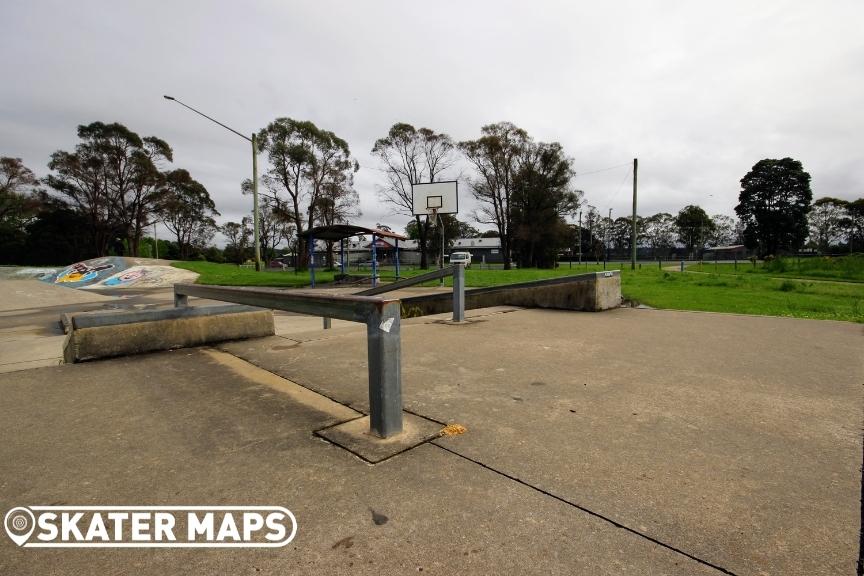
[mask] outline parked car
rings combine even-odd
[[[470,252],[454,252],[450,254],[449,262],[452,264],[460,263],[464,264],[467,269],[471,266],[472,256]]]

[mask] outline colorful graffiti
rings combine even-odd
[[[48,269],[30,269],[27,273],[46,282],[77,289],[93,289],[152,288],[161,288],[170,287],[177,282],[194,282],[198,275],[189,271],[162,265],[150,264],[151,260],[134,258],[109,256],[90,260],[71,265],[59,271]]]
[[[59,273],[54,281],[56,283],[73,283],[78,284],[91,283],[109,275],[109,271],[115,269],[115,258],[110,257],[90,260],[73,264]]]
[[[102,282],[102,286],[116,287],[133,284],[144,277],[147,273],[143,267],[133,267],[111,277]]]

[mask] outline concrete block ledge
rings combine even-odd
[[[64,363],[74,363],[111,357],[196,346],[225,341],[271,336],[276,334],[272,311],[247,306],[221,305],[215,306],[177,308],[158,310],[89,313],[72,315],[61,319],[68,331],[64,346]]]
[[[619,270],[592,272],[570,276],[482,288],[476,288],[465,291],[465,310],[501,306],[516,306],[528,308],[544,308],[587,311],[601,311],[620,307],[622,299]],[[401,300],[403,316],[412,317],[452,312],[452,294],[448,293],[433,294],[407,297]]]

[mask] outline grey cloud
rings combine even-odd
[[[676,211],[685,204],[700,203],[711,213],[733,213],[740,178],[759,158],[790,156],[800,159],[812,175],[815,196],[864,197],[864,172],[861,148],[864,42],[858,29],[864,17],[861,0],[814,3],[783,1],[574,3],[570,2],[404,2],[393,0],[378,2],[6,2],[0,49],[8,57],[0,98],[0,155],[20,156],[40,174],[53,150],[75,146],[75,126],[96,120],[123,122],[138,133],[159,135],[175,148],[175,165],[186,168],[208,187],[225,219],[239,219],[252,203],[239,193],[239,183],[251,174],[249,144],[160,97],[170,93],[246,134],[281,116],[309,119],[347,139],[362,168],[356,177],[364,224],[383,222],[402,228],[408,218],[393,216],[374,194],[381,179],[369,149],[398,120],[446,132],[458,140],[476,137],[482,124],[504,120],[519,124],[538,140],[559,140],[583,172],[640,159],[640,212]],[[591,204],[621,215],[631,209],[625,168],[575,179]],[[461,206],[470,209],[466,185]]]

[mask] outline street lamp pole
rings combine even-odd
[[[207,115],[187,105],[181,101],[171,96],[165,95],[163,97],[167,100],[173,101],[203,117],[211,121],[250,142],[252,146],[252,158],[253,176],[252,180],[253,196],[253,227],[255,266],[256,271],[261,271],[260,239],[259,236],[259,210],[258,187],[257,152],[257,142],[256,135],[253,133],[250,138]]]

